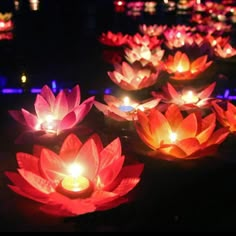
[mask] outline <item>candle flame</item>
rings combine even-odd
[[[27,82],[27,78],[25,74],[24,73],[21,77],[21,81],[22,83],[26,83]]]
[[[176,142],[177,138],[177,134],[175,132],[171,132],[169,137],[171,142],[174,143]]]
[[[84,170],[82,166],[78,164],[73,164],[69,166],[68,171],[71,176],[76,179],[77,178],[82,174]]]
[[[181,37],[181,32],[177,32],[176,37],[180,39]]]
[[[212,46],[215,46],[217,43],[217,41],[215,40],[212,41]]]
[[[226,54],[231,54],[232,50],[229,48],[226,49]]]
[[[194,103],[198,102],[199,99],[198,96],[197,96],[192,92],[194,91],[189,90],[191,91],[188,91],[184,94],[182,96],[182,100],[186,103]]]
[[[123,101],[125,106],[131,105],[130,104],[130,99],[127,95],[126,97],[124,97]]]
[[[182,65],[182,64],[179,64],[177,67],[177,71],[181,73],[181,71],[182,73],[184,69]]]

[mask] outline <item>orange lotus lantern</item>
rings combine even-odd
[[[234,56],[236,56],[236,49],[232,47],[229,43],[225,44],[224,46],[216,45],[215,50],[215,54],[217,57],[224,58],[230,58]]]
[[[170,78],[174,79],[175,80],[190,80],[194,79],[200,74],[208,68],[212,63],[212,61],[207,61],[209,56],[205,55],[201,56],[196,59],[192,61],[191,61],[186,53],[183,53],[179,51],[177,51],[174,56],[170,55],[168,57],[166,61],[165,62],[165,67],[166,71],[170,74]]]
[[[222,126],[227,128],[231,133],[236,133],[236,106],[229,101],[226,102],[226,107],[224,103],[217,103],[215,100],[212,104],[213,108],[219,122]]]
[[[12,182],[9,186],[13,191],[22,196],[37,202],[41,204],[40,210],[46,213],[62,217],[70,217],[113,208],[128,201],[127,194],[139,183],[141,174],[143,169],[143,164],[124,164],[125,158],[122,154],[120,139],[117,138],[104,147],[100,138],[97,134],[92,135],[88,140],[83,143],[75,134],[69,134],[63,142],[58,154],[45,147],[39,146],[35,146],[33,155],[25,153],[17,153],[17,161],[19,166],[18,173],[10,172],[5,173]]]
[[[197,113],[191,113],[184,117],[177,105],[171,104],[163,115],[158,109],[152,109],[149,114],[146,114],[141,111],[136,112],[138,118],[135,122],[136,131],[141,139],[147,146],[153,150],[150,155],[156,158],[172,159],[176,158],[183,159],[189,159],[202,157],[215,154],[218,146],[220,144],[225,140],[229,133],[226,128],[220,128],[216,130],[216,115],[212,113],[204,117]]]

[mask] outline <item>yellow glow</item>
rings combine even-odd
[[[27,82],[27,78],[25,74],[24,73],[21,77],[21,81],[22,83],[26,83]]]
[[[124,96],[123,102],[125,106],[129,106],[130,104],[130,99],[127,95],[125,98]]]
[[[229,48],[226,49],[226,54],[231,54],[232,52],[233,51]]]
[[[5,26],[5,22],[0,22],[0,28],[4,28]]]
[[[178,73],[179,71],[180,73],[184,71],[183,65],[182,64],[178,64],[177,68],[176,68]]]
[[[177,38],[181,38],[182,34],[181,36],[181,32],[177,32],[176,36]]]
[[[199,99],[198,96],[197,96],[192,92],[194,91],[189,90],[191,91],[188,91],[181,96],[183,97],[181,97],[184,102],[187,103],[194,103],[198,102]]]
[[[201,0],[196,0],[196,4],[201,4]]]
[[[118,1],[117,4],[118,6],[122,6],[123,5],[123,1]]]
[[[45,118],[45,119],[41,124],[39,129],[41,129],[47,132],[54,133],[56,133],[57,128],[58,124],[58,122],[53,115],[47,115]]]
[[[164,3],[167,4],[168,4],[169,1],[168,0],[164,0]]]
[[[171,142],[171,143],[175,143],[177,139],[177,134],[175,132],[171,132],[169,137]]]
[[[68,171],[71,176],[76,179],[77,178],[82,175],[82,174],[84,171],[83,167],[81,165],[77,164],[73,164],[69,166]]]

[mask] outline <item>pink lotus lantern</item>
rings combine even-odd
[[[191,61],[186,53],[182,53],[181,51],[177,51],[174,56],[170,55],[168,57],[165,63],[165,67],[168,74],[169,72],[171,78],[175,80],[190,80],[194,79],[201,73],[207,69],[212,63],[212,61],[207,61],[209,56],[205,55],[201,56],[192,61]]]
[[[16,156],[17,162],[19,166],[18,173],[10,172],[5,172],[12,183],[9,187],[15,192],[20,195],[42,204],[40,208],[45,213],[63,217],[70,217],[113,208],[129,200],[125,196],[138,184],[143,168],[143,164],[124,165],[125,158],[121,151],[121,144],[118,137],[104,148],[100,137],[96,134],[92,135],[84,144],[75,134],[70,134],[64,141],[58,153],[41,146],[35,146],[33,154],[19,152]]]
[[[186,110],[198,108],[209,108],[211,105],[210,101],[215,98],[210,97],[216,85],[216,82],[214,82],[201,91],[196,92],[195,90],[189,89],[185,89],[181,91],[182,92],[176,90],[170,83],[167,83],[167,86],[163,87],[163,92],[159,93],[154,91],[152,93],[153,96],[162,100],[166,106],[167,108],[170,103],[173,103],[177,105],[178,105],[181,110]]]
[[[227,128],[231,133],[236,133],[236,106],[229,101],[226,102],[226,107],[222,105],[225,105],[223,104],[217,103],[215,100],[212,104],[213,108],[219,122],[222,126]]]
[[[110,95],[104,95],[104,100],[106,104],[100,103],[102,102],[94,101],[94,103],[95,107],[105,115],[105,116],[117,121],[132,121],[137,119],[136,114],[137,110],[141,110],[145,112],[147,112],[151,109],[157,106],[160,100],[161,99],[150,99],[140,102],[136,100],[132,99],[131,100],[128,96],[124,96],[123,99]]]
[[[124,62],[120,65],[121,64],[116,64],[115,66],[115,70],[112,72],[109,71],[108,74],[111,80],[121,88],[125,90],[140,90],[144,88],[150,87],[156,83],[158,79],[159,71],[156,71],[153,67],[153,69],[148,67],[132,66],[125,62]]]
[[[226,128],[220,128],[216,130],[216,115],[212,113],[203,118],[199,113],[191,113],[185,117],[183,115],[177,105],[171,104],[163,115],[158,109],[152,109],[148,115],[139,110],[137,114],[138,119],[135,122],[136,131],[141,139],[147,146],[153,150],[150,155],[156,158],[172,159],[176,158],[183,159],[190,159],[203,157],[209,155],[215,154],[218,146],[225,140],[229,133]]]
[[[142,66],[151,65],[155,67],[158,67],[162,65],[162,63],[161,61],[164,55],[165,51],[158,47],[152,50],[150,50],[148,46],[135,46],[131,49],[127,48],[126,47],[124,51],[125,53],[125,57],[128,62],[132,64],[136,62],[140,62]]]
[[[93,106],[94,97],[90,97],[81,103],[81,97],[80,88],[77,84],[70,92],[66,90],[59,91],[59,95],[55,96],[50,88],[46,84],[42,89],[40,94],[37,95],[34,105],[35,110],[36,114],[33,114],[26,110],[22,108],[21,110],[9,110],[9,114],[17,121],[23,125],[27,126],[31,130],[35,132],[39,131],[48,134],[58,135],[63,131],[68,130],[72,128],[77,124],[81,122]]]
[[[160,46],[162,42],[162,40],[161,40],[156,37],[151,37],[147,35],[141,35],[138,33],[137,33],[134,35],[129,37],[128,42],[127,42],[130,47],[130,48],[134,48],[136,46],[146,46],[150,48],[152,51],[152,49]]]
[[[183,47],[188,41],[192,39],[192,37],[190,33],[186,33],[185,31],[181,32],[182,31],[177,31],[170,29],[172,30],[169,30],[165,31],[164,35],[166,39],[165,41],[165,45],[170,49],[179,48]]]
[[[99,41],[103,44],[109,46],[117,47],[125,45],[127,43],[128,35],[124,35],[120,32],[116,33],[114,33],[110,31],[106,32],[108,33],[101,33],[103,34],[99,37]]]

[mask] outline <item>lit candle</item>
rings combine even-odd
[[[63,194],[71,198],[83,198],[87,197],[91,194],[93,189],[90,180],[84,176],[82,176],[83,169],[80,165],[76,164],[72,164],[68,169],[69,175],[65,176],[58,187],[58,191]]]
[[[39,10],[39,0],[30,0],[30,6],[31,10],[35,11]]]
[[[130,101],[129,97],[124,97],[123,102],[123,104],[119,106],[119,109],[124,112],[130,112],[134,110],[134,107],[130,105]]]
[[[181,98],[182,98],[182,100],[186,103],[194,103],[198,102],[199,99],[198,96],[197,96],[191,91],[187,91],[187,92],[183,94]]]
[[[51,133],[56,133],[57,128],[58,124],[58,122],[53,115],[48,115],[47,117],[46,115],[45,121],[42,123],[40,128],[45,131]]]

